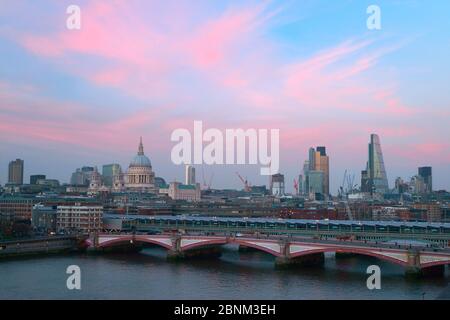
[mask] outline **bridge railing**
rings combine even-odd
[[[449,246],[450,235],[438,233],[403,233],[383,232],[356,230],[343,231],[341,230],[320,229],[318,228],[314,229],[264,228],[259,228],[244,226],[232,226],[216,225],[212,224],[208,225],[200,225],[180,223],[138,223],[134,223],[135,230],[146,231],[176,231],[183,230],[191,232],[232,233],[242,233],[283,235],[319,237],[354,237],[358,239],[379,240],[389,240],[396,239],[415,240],[439,243],[440,245]]]

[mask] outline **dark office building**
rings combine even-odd
[[[8,183],[13,184],[19,185],[23,185],[24,164],[24,161],[20,159],[15,159],[17,160],[12,161],[9,163],[8,172]]]
[[[427,193],[431,193],[432,191],[432,167],[419,167],[418,170],[418,175],[423,179],[425,186],[425,192]]]
[[[327,155],[326,152],[326,147],[322,146],[318,146],[316,149],[316,151],[320,153],[321,156],[325,156]]]
[[[46,175],[31,175],[30,178],[30,184],[32,185],[36,185],[38,180],[44,180],[46,179]]]
[[[368,171],[366,170],[362,170],[361,173],[361,192],[365,192],[367,193],[371,192],[369,178]]]

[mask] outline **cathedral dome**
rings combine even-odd
[[[125,176],[125,189],[129,191],[144,192],[150,192],[155,191],[154,180],[155,174],[152,169],[151,163],[148,157],[144,153],[142,141],[141,137],[137,155],[134,157],[129,166],[127,172]]]
[[[147,167],[151,167],[151,163],[149,159],[149,158],[144,155],[139,155],[138,153],[133,159],[130,164],[130,166],[136,166]]]
[[[145,155],[143,149],[142,138],[139,145],[138,153],[133,159],[130,164],[130,167],[151,167],[151,163],[150,159],[146,156]]]

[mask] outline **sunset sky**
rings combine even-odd
[[[97,0],[44,1],[0,0],[0,184],[6,183],[8,162],[16,158],[25,159],[25,181],[29,182],[29,175],[41,173],[66,183],[75,169],[84,165],[120,163],[125,170],[137,150],[140,135],[157,176],[170,181],[183,179],[184,169],[171,163],[170,152],[174,144],[170,139],[171,132],[178,128],[193,129],[193,120],[201,120],[206,128],[249,128],[280,129],[281,170],[286,176],[287,191],[292,191],[292,181],[301,171],[309,147],[324,145],[330,157],[331,191],[335,194],[346,169],[355,174],[358,184],[361,170],[365,167],[370,132],[380,135],[390,187],[397,176],[407,179],[417,173],[417,166],[433,166],[434,189],[450,189],[450,4],[448,0],[333,1],[201,1]],[[239,171],[254,184],[268,183],[268,178],[259,175],[259,166],[204,166],[206,180],[214,172],[213,188],[242,187],[234,172]],[[381,8],[382,30],[368,30],[366,7],[375,3]],[[66,9],[71,3],[81,7],[81,30],[68,30]],[[201,183],[202,171],[199,165],[196,173]]]

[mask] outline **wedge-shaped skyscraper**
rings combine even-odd
[[[366,192],[382,194],[387,193],[389,189],[386,171],[385,169],[382,151],[379,136],[375,134],[371,134],[370,141],[368,149],[368,159],[367,166],[366,170],[362,172],[362,179],[361,184],[363,192]]]

